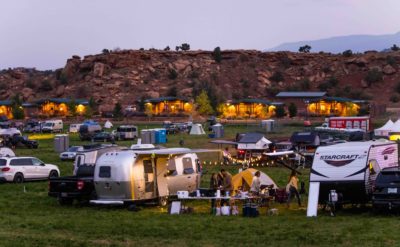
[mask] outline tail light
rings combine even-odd
[[[244,154],[246,152],[243,150],[238,150],[239,154]]]
[[[11,168],[9,167],[5,167],[0,170],[3,172],[7,172],[11,170]]]
[[[78,190],[82,190],[84,186],[84,181],[78,181],[77,184],[77,188]]]

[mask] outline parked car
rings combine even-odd
[[[29,120],[25,125],[23,129],[23,132],[32,133],[40,133],[43,126],[41,125],[45,124],[38,121],[33,120]]]
[[[21,136],[17,134],[12,136],[6,135],[0,135],[0,145],[3,146],[10,147],[8,148],[21,147],[34,148],[34,149],[38,148],[39,144],[36,140],[31,140],[26,136]]]
[[[34,157],[0,157],[0,181],[5,182],[10,182],[21,183],[25,181],[32,180],[45,180],[52,177],[58,177],[60,173],[59,168],[55,165],[50,164],[46,164],[40,160]]]
[[[400,205],[400,167],[393,167],[391,168],[386,168],[382,170],[378,175],[376,179],[373,193],[372,198],[372,202],[374,209],[389,209],[398,208]]]
[[[75,160],[75,158],[77,154],[78,151],[82,151],[83,150],[83,146],[72,146],[68,148],[67,151],[61,153],[60,155],[60,159],[64,161],[65,160]]]
[[[94,140],[92,141],[99,142],[112,142],[118,139],[118,138],[115,137],[112,133],[106,132],[99,132],[94,135],[92,139]]]
[[[85,121],[79,128],[79,134],[80,140],[91,140],[96,133],[101,132],[102,128],[97,122],[91,121]]]

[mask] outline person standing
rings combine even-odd
[[[297,172],[293,170],[292,170],[288,183],[286,187],[286,191],[288,194],[287,206],[289,207],[290,203],[291,200],[293,195],[296,197],[297,197],[298,205],[301,206],[301,201],[300,196],[298,190],[298,181]]]
[[[227,146],[223,152],[223,163],[225,164],[229,164],[230,160],[230,154]]]
[[[257,171],[254,175],[250,189],[251,194],[255,195],[259,195],[260,191],[261,182],[260,179],[260,171]]]
[[[224,169],[221,169],[221,173],[223,177],[222,186],[222,188],[226,194],[228,191],[230,195],[231,194],[233,190],[232,179],[232,175]]]

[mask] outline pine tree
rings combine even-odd
[[[212,107],[208,96],[205,90],[202,90],[200,94],[197,96],[195,101],[197,105],[197,109],[200,114],[203,115],[209,115],[214,113],[214,111]]]

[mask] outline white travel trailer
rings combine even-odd
[[[116,150],[120,150],[126,148],[112,144],[108,145],[100,145],[96,144],[94,145],[83,146],[84,149],[80,151],[77,151],[74,163],[74,168],[73,173],[75,176],[79,166],[85,165],[86,166],[92,166],[94,167],[96,162],[99,157],[105,153],[110,152]]]
[[[120,204],[139,203],[149,201],[158,201],[160,205],[166,205],[169,196],[176,195],[178,191],[187,191],[192,192],[197,190],[200,186],[201,168],[196,152],[208,152],[211,150],[193,150],[185,148],[164,148],[166,149],[142,150],[127,150],[110,152],[100,157],[96,163],[94,177],[95,189],[99,200],[90,201],[95,204]]]
[[[134,139],[138,137],[138,130],[137,126],[131,125],[122,125],[118,127],[116,131],[117,138],[123,140]]]
[[[43,124],[42,132],[62,132],[63,128],[63,121],[61,120],[47,120],[49,121],[45,121],[44,126]]]
[[[384,168],[398,166],[398,147],[396,143],[390,141],[382,140],[383,141],[350,142],[327,146],[318,147],[315,154],[310,174],[310,183],[307,216],[316,216],[318,204],[327,204],[329,197],[330,190],[335,190],[339,197],[339,203],[351,203],[355,204],[369,202],[373,187],[377,174]]]

